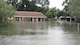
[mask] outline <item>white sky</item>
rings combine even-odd
[[[61,11],[63,8],[62,4],[64,0],[49,0],[50,2],[49,8],[50,6],[50,8],[55,7],[60,9]]]

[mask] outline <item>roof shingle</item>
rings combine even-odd
[[[38,18],[47,18],[45,15],[40,12],[32,12],[20,11],[16,11],[15,14],[14,18],[15,17],[32,17],[35,18],[33,17]]]

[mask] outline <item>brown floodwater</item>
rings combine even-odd
[[[15,27],[1,28],[0,29],[1,30],[0,35],[0,45],[80,45],[80,29],[78,28],[80,28],[78,24],[78,27],[76,23],[60,22],[54,21],[56,22],[52,21],[46,21],[44,22],[16,22],[15,25],[16,23]]]

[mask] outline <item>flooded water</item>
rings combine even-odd
[[[4,28],[1,27],[0,30],[0,45],[80,45],[80,33],[79,26],[76,25],[78,24],[72,23],[66,23],[58,22],[54,22],[50,21],[52,22],[16,22],[16,27],[12,27]]]

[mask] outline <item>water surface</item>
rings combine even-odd
[[[73,23],[66,23],[58,22],[51,21],[47,22],[16,22],[16,27],[11,27],[13,28],[9,27],[11,28],[7,27],[9,28],[0,28],[1,32],[0,30],[0,45],[80,45],[80,32],[78,28],[77,24]]]

